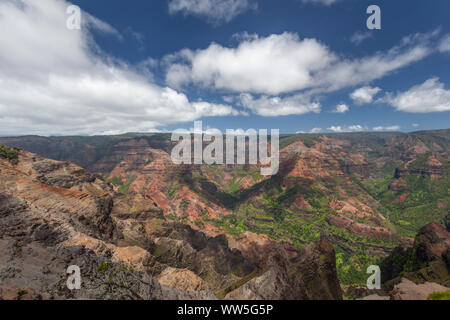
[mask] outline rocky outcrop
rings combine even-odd
[[[450,276],[450,266],[448,262],[448,257],[450,250],[450,233],[445,230],[442,226],[436,223],[431,223],[422,228],[417,235],[413,247],[407,249],[399,247],[394,250],[380,265],[381,269],[382,281],[386,290],[390,291],[405,278],[418,284],[429,282],[441,284],[445,284],[448,280]]]
[[[251,279],[226,295],[224,299],[243,300],[306,300],[308,297],[302,287],[301,284],[292,282],[288,274],[288,265],[284,260],[276,256],[272,256],[267,260],[263,271],[253,274]],[[235,287],[230,287],[227,291],[231,290]]]
[[[193,272],[187,269],[177,269],[168,267],[159,275],[158,279],[159,283],[168,287],[177,289],[181,291],[193,292],[200,291],[208,291],[209,287],[207,283]]]
[[[0,300],[33,300],[35,299],[35,295],[32,289],[26,288],[28,289],[22,289],[14,287],[2,286],[0,286]]]
[[[113,203],[112,196],[112,190],[102,181],[80,168],[73,165],[42,158],[26,152],[21,152],[19,158],[19,164],[13,165],[6,161],[0,162],[0,194],[3,199],[0,206],[5,213],[1,218],[2,222],[6,229],[12,229],[19,216],[23,224],[29,228],[28,233],[23,236],[37,239],[44,239],[57,242],[77,232],[81,232],[90,236],[105,239],[112,237],[114,230],[114,226],[110,216]],[[22,215],[18,216],[14,210],[21,210]]]
[[[316,298],[327,300],[342,299],[342,293],[339,281],[336,276],[336,262],[335,251],[328,241],[322,240],[317,243],[309,245],[303,250],[300,256],[296,259],[295,264],[297,268],[292,275],[295,279],[299,276],[301,276],[301,281],[305,287],[307,296],[311,299],[318,299]]]
[[[150,199],[134,194],[130,196],[116,193],[112,187],[94,175],[73,164],[46,159],[21,150],[16,163],[0,159],[0,299],[214,299],[226,297],[236,299],[338,299],[342,297],[338,288],[334,251],[326,241],[309,246],[300,252],[293,246],[276,242],[265,236],[248,233],[235,238],[214,232],[200,231],[187,224],[166,219],[160,209]],[[69,290],[66,284],[68,266],[80,266],[82,283],[81,290]],[[131,211],[130,205],[136,206]]]
[[[45,159],[23,151],[19,155],[19,161],[15,163],[0,160],[0,299],[215,299],[215,295],[210,292],[189,292],[162,285],[143,267],[150,255],[146,250],[133,246],[123,247],[115,244],[123,235],[112,219],[111,215],[115,194],[107,184],[84,170],[71,164]],[[67,276],[66,271],[69,265],[76,265],[80,267],[83,284],[82,289],[70,291],[66,285]]]
[[[356,300],[358,300],[423,300],[429,300],[431,295],[434,293],[450,292],[449,288],[440,284],[431,282],[427,282],[418,284],[406,278],[399,279],[399,283],[395,285],[391,291],[387,293],[381,291],[381,293],[374,293],[368,294],[362,298]]]
[[[394,287],[390,294],[390,300],[427,300],[429,296],[433,293],[450,291],[450,289],[441,285],[434,283],[426,282],[422,284],[417,284],[407,279],[403,278],[401,282]]]
[[[235,237],[230,237],[228,242],[231,249],[235,248],[241,252],[244,258],[257,263],[266,260],[268,252],[276,252],[285,259],[289,259],[298,257],[299,253],[298,249],[292,245],[276,242],[265,235],[257,234],[250,232],[246,232]]]
[[[336,260],[334,250],[327,241],[323,240],[308,246],[293,259],[287,260],[277,254],[269,257],[265,262],[259,271],[252,275],[253,277],[243,285],[227,294],[225,298],[229,299],[262,300],[307,300],[311,299],[318,300],[338,300],[342,299],[342,293],[339,282],[336,276]]]
[[[421,229],[416,237],[410,263],[410,270],[418,266],[427,266],[431,262],[439,260],[444,261],[446,260],[444,256],[449,249],[450,251],[450,233],[442,226],[436,223],[431,223]]]

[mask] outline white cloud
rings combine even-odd
[[[69,3],[62,0],[18,1],[0,1],[0,30],[3,30],[0,39],[0,108],[0,134],[86,134],[133,131],[147,131],[163,125],[194,120],[203,116],[223,116],[238,113],[229,106],[220,104],[211,104],[203,101],[191,102],[185,95],[167,87],[162,87],[152,83],[145,77],[123,62],[106,55],[96,45],[90,32],[94,28],[99,31],[117,35],[113,27],[83,12],[82,20],[86,22],[81,31],[66,29],[66,9]]]
[[[373,33],[369,31],[362,33],[364,32],[357,31],[359,32],[354,33],[352,37],[350,39],[351,42],[357,45],[358,45],[368,38],[372,37]]]
[[[422,84],[413,87],[406,91],[395,94],[390,93],[380,100],[380,102],[388,103],[398,110],[401,111],[413,113],[422,113],[437,112],[450,111],[450,90],[445,89],[444,84],[439,81],[439,78],[430,78]]]
[[[324,68],[336,58],[329,52],[328,48],[321,44],[316,39],[308,39],[300,40],[296,34],[290,33],[284,33],[279,35],[272,35],[265,38],[250,39],[242,41],[237,48],[226,48],[214,43],[204,50],[193,51],[187,50],[180,52],[180,57],[188,61],[184,64],[173,64],[169,69],[167,75],[167,81],[170,85],[178,86],[191,82],[207,87],[213,87],[219,89],[225,89],[237,92],[246,92],[270,94],[275,95],[286,92],[290,92],[311,87],[311,73]]]
[[[373,88],[373,87],[366,86],[356,90],[350,94],[351,99],[357,104],[360,105],[365,104],[369,104],[373,102],[374,98],[381,90],[381,89],[377,87]]]
[[[240,105],[258,115],[267,117],[276,116],[299,115],[309,113],[321,113],[321,105],[317,102],[312,102],[309,96],[300,94],[282,98],[280,97],[274,97],[262,96],[255,99],[251,94],[245,93],[247,94],[241,94],[240,99]]]
[[[83,12],[83,17],[81,20],[83,27],[90,27],[105,34],[109,34],[115,36],[122,41],[123,37],[114,27],[113,27],[109,24],[97,18],[86,12]],[[25,3],[30,0],[18,0],[19,2],[23,2]],[[64,0],[55,0],[61,2]],[[48,0],[44,0],[43,2],[50,1]],[[11,0],[7,0],[5,1],[9,1]]]
[[[222,99],[225,102],[231,104],[235,102],[236,101],[236,97],[234,96],[223,96]]]
[[[450,52],[450,34],[447,34],[441,41],[439,47],[439,51],[442,52]]]
[[[385,127],[381,126],[375,127],[374,126],[373,131],[381,132],[384,131],[398,131],[402,128],[400,126],[396,125],[392,126],[387,126]]]
[[[169,12],[173,14],[181,12],[187,15],[193,15],[205,18],[211,23],[215,25],[218,25],[229,22],[239,15],[247,11],[257,9],[258,5],[252,0],[171,0],[169,3]]]
[[[331,126],[331,127],[327,129],[336,133],[351,132],[356,132],[367,131],[368,129],[368,127],[367,126],[355,125],[352,125],[348,126]]]
[[[338,113],[347,113],[345,112],[349,111],[349,107],[345,104],[341,104],[337,105],[335,109],[331,112]]]
[[[297,131],[296,134],[303,134],[310,133],[315,134],[320,133],[324,130],[321,128],[315,128],[311,129],[309,132],[303,131]]]
[[[236,33],[232,35],[232,39],[238,42],[246,41],[251,40],[256,40],[259,38],[258,34],[254,33],[250,33],[247,31],[242,32]]]
[[[420,126],[421,125],[417,123],[413,123],[412,126],[412,127],[416,127],[415,128]]]
[[[205,49],[193,51],[186,49],[165,59],[169,63],[166,78],[168,84],[178,88],[191,83],[207,88],[212,88],[242,93],[246,92],[257,94],[278,95],[284,93],[291,93],[302,90],[310,90],[314,93],[335,91],[344,88],[364,84],[383,77],[394,71],[420,60],[429,55],[434,50],[430,44],[431,39],[436,37],[436,33],[414,35],[406,38],[397,46],[386,52],[379,52],[367,57],[352,60],[340,58],[340,55],[331,52],[329,48],[315,39],[300,39],[297,34],[285,32],[281,34],[275,34],[265,37],[255,37],[245,38],[235,47],[227,47],[214,43]]]

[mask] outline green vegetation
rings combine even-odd
[[[169,198],[173,198],[173,197],[175,194],[177,190],[176,188],[171,187],[168,192]]]
[[[195,223],[195,225],[201,229],[204,229],[205,225],[203,221],[201,220],[196,220]]]
[[[399,175],[399,171],[404,164],[398,160],[381,169],[382,177],[365,180],[361,177],[357,175],[352,175],[353,181],[361,187],[384,206],[386,215],[394,225],[401,236],[414,237],[418,230],[425,225],[433,221],[440,222],[444,220],[445,216],[448,212],[448,204],[450,201],[450,187],[449,168],[448,164],[443,163],[446,168],[446,175],[440,179],[433,179],[430,175],[421,173],[429,170],[426,164],[431,154],[427,153],[419,157],[408,165],[408,168]],[[391,188],[391,185],[395,181],[401,188]]]
[[[232,180],[230,181],[229,190],[232,194],[236,194],[241,188],[240,180],[242,179],[236,176],[233,176]]]
[[[334,192],[335,186],[329,182],[322,182],[299,178],[297,184],[284,188],[274,179],[265,180],[244,193],[238,193],[234,199],[234,214],[225,216],[219,220],[215,220],[202,216],[202,222],[209,223],[223,230],[229,235],[238,235],[248,231],[266,235],[277,241],[291,243],[300,249],[310,243],[331,235],[341,239],[343,250],[339,245],[335,246],[337,257],[337,267],[339,278],[343,284],[357,284],[364,285],[367,278],[366,269],[371,265],[379,263],[379,258],[375,257],[368,253],[367,244],[378,245],[389,248],[394,248],[396,244],[379,240],[356,236],[340,228],[332,226],[328,223],[330,216],[337,214],[328,206],[333,197],[325,194],[321,190],[320,183],[326,185],[328,189]],[[303,209],[301,213],[291,209],[291,206],[300,195],[311,205],[312,209]],[[255,191],[259,191],[261,197],[256,200],[251,196]],[[201,228],[200,222],[195,223]],[[368,223],[363,218],[362,223]]]
[[[20,149],[13,147],[5,146],[0,144],[0,157],[9,160],[12,164],[16,165],[18,162],[19,157],[19,153]]]
[[[280,149],[282,149],[288,146],[293,143],[298,142],[296,141],[301,141],[308,147],[312,147],[315,143],[319,141],[320,134],[297,134],[295,135],[281,135],[280,138]]]
[[[104,262],[97,266],[97,271],[100,275],[104,277],[104,282],[105,290],[109,292],[113,292],[122,288],[129,288],[129,284],[127,278],[133,274],[134,270],[132,266],[118,265],[114,266],[111,262]]]
[[[450,300],[450,291],[446,291],[444,292],[437,292],[433,293],[428,296],[428,300]]]
[[[103,263],[97,266],[97,272],[103,275],[105,275],[107,271],[108,271],[110,267],[110,263],[108,262],[103,262]]]
[[[137,177],[135,176],[131,176],[126,183],[120,186],[118,190],[118,192],[124,194],[128,194],[129,192],[129,188],[131,184],[135,181]]]
[[[336,265],[339,279],[342,284],[349,284],[365,286],[367,281],[368,275],[366,272],[368,267],[371,265],[378,265],[381,259],[367,254],[364,248],[358,248],[359,252],[355,254],[349,254],[344,251],[340,247],[335,248],[336,252]]]
[[[443,220],[448,211],[448,207],[439,203],[445,204],[450,202],[450,198],[448,190],[450,187],[450,179],[446,178],[439,180],[433,180],[429,177],[416,174],[410,174],[403,180],[406,184],[406,190],[401,191],[406,195],[405,201],[400,201],[400,194],[392,190],[388,190],[380,197],[382,202],[391,212],[390,216],[391,220],[398,228],[400,235],[413,236],[423,226],[430,222],[434,221],[439,222]]]
[[[406,249],[402,247],[396,247],[393,251],[389,256],[382,261],[380,265],[382,281],[383,283],[399,276],[403,273],[404,267],[408,261],[408,260],[411,255],[411,249]]]
[[[301,214],[292,211],[286,208],[286,203],[291,197],[292,191],[298,187],[281,190],[277,200],[271,199],[266,195],[261,201],[262,208],[258,208],[251,204],[241,206],[234,215],[225,216],[220,220],[203,219],[217,227],[222,227],[225,232],[232,235],[238,235],[248,231],[264,234],[277,241],[292,243],[300,249],[312,242],[320,240],[322,236],[334,235],[340,238],[346,246],[345,250],[336,245],[337,269],[340,281],[344,284],[355,284],[364,285],[367,279],[366,269],[371,265],[378,264],[380,259],[369,254],[367,250],[367,244],[374,244],[384,246],[388,248],[394,248],[396,244],[374,239],[359,237],[349,233],[344,230],[328,224],[328,218],[335,212],[330,212],[325,208],[320,210],[312,209],[309,213]]]
[[[247,231],[246,227],[245,226],[245,221],[244,219],[240,219],[235,215],[225,215],[221,220],[211,219],[207,217],[204,217],[202,221],[210,223],[214,226],[224,228],[225,232],[231,235],[238,235],[243,233]]]
[[[123,184],[123,182],[121,178],[119,177],[114,177],[108,181],[110,183],[117,187],[122,186]]]
[[[165,217],[170,220],[177,221],[178,219],[178,217],[174,216],[176,215],[170,214]]]

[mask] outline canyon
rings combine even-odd
[[[346,287],[363,285],[368,277],[366,270],[368,266],[381,263],[395,253],[398,247],[414,248],[414,238],[422,227],[432,222],[443,223],[449,213],[449,129],[406,134],[396,133],[312,134],[280,135],[280,170],[275,176],[262,176],[258,165],[176,165],[171,160],[170,154],[175,144],[168,134],[144,134],[134,133],[118,136],[70,137],[41,137],[35,136],[0,138],[0,263],[0,295],[16,298],[73,299],[342,299]],[[68,265],[80,265],[83,282],[82,289],[70,291],[65,284]]]

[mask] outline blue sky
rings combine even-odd
[[[282,133],[361,131],[408,131],[449,128],[450,110],[450,2],[446,0],[422,1],[317,0],[154,0],[150,1],[84,0],[68,2],[61,0],[42,0],[37,3],[5,0],[0,6],[0,30],[11,30],[6,37],[0,37],[0,47],[9,49],[0,54],[0,67],[5,66],[4,78],[0,77],[0,135],[41,134],[108,134],[137,131],[168,130],[193,127],[193,120],[203,119],[204,126],[222,129],[255,128],[279,128]],[[83,9],[81,30],[68,30],[62,24],[68,16],[65,10],[72,3]],[[381,7],[381,30],[367,30],[367,7],[373,3]]]

